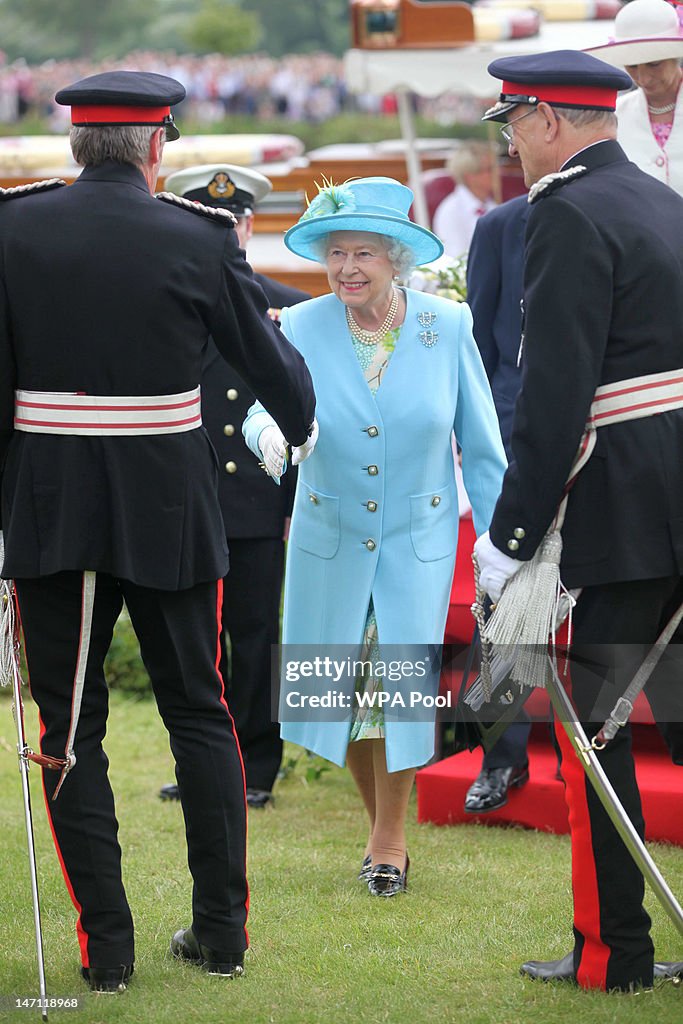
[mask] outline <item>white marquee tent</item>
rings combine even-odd
[[[528,54],[560,49],[583,49],[604,43],[609,37],[613,22],[601,21],[545,22],[537,36],[491,43],[481,43],[447,49],[393,50],[350,50],[345,55],[344,70],[347,87],[356,94],[377,94],[396,93],[411,187],[415,195],[415,211],[418,222],[427,226],[428,219],[421,179],[420,158],[415,142],[415,132],[410,93],[434,97],[445,92],[467,94],[494,101],[498,92],[497,83],[487,72],[488,63],[499,57]]]

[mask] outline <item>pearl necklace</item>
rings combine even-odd
[[[352,334],[362,343],[369,346],[377,344],[384,336],[390,328],[397,314],[399,298],[397,289],[392,288],[393,296],[387,315],[379,328],[374,331],[370,331],[360,327],[356,321],[348,305],[346,308],[346,314],[347,324]]]
[[[648,110],[650,114],[656,115],[660,115],[664,114],[669,113],[675,110],[676,105],[676,101],[661,107],[655,107],[648,104]]]

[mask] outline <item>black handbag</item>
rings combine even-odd
[[[475,749],[480,745],[486,753],[491,750],[505,730],[517,717],[531,694],[533,688],[520,685],[510,680],[511,662],[494,653],[490,660],[491,678],[491,701],[486,701],[479,668],[481,661],[481,647],[478,628],[476,627],[467,658],[453,716],[455,753]],[[476,668],[477,676],[470,682]]]

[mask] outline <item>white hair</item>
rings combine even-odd
[[[407,277],[416,264],[416,257],[411,247],[397,238],[379,233],[373,232],[367,232],[374,235],[380,240],[397,275],[402,278]],[[320,263],[326,263],[327,251],[330,235],[328,234],[312,241],[312,246]]]
[[[130,164],[139,167],[143,166],[149,158],[151,138],[159,126],[139,125],[109,125],[107,126],[72,126],[70,130],[70,144],[75,161],[81,166],[98,166],[108,160]]]
[[[492,150],[489,143],[481,140],[469,140],[460,142],[448,158],[447,169],[457,184],[462,184],[467,176],[478,173],[481,169],[492,161]]]
[[[617,116],[613,111],[594,110],[583,108],[566,108],[555,104],[551,104],[557,115],[563,118],[576,128],[590,127],[605,129],[617,129]]]

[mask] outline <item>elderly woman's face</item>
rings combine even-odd
[[[325,261],[329,282],[332,290],[343,303],[352,308],[372,307],[376,304],[381,305],[386,302],[391,293],[394,273],[394,268],[387,254],[386,242],[383,236],[368,232],[332,232],[328,239],[325,252]]]
[[[677,90],[681,77],[681,73],[679,60],[674,58],[642,64],[627,66],[626,71],[643,91],[651,105],[657,105],[657,101],[666,98]]]

